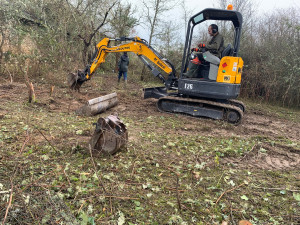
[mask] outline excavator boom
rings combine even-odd
[[[68,84],[71,89],[76,89],[78,90],[85,81],[89,80],[100,65],[105,62],[105,59],[108,53],[127,52],[132,52],[136,54],[151,71],[155,76],[160,78],[165,85],[170,88],[176,88],[177,83],[177,79],[175,75],[175,70],[172,64],[166,59],[160,56],[146,41],[139,38],[140,37],[130,38],[123,37],[119,39],[113,39],[105,38],[100,41],[97,45],[97,49],[91,62],[91,64],[87,65],[85,69],[82,71],[79,70],[77,73],[71,73],[68,78]],[[167,74],[169,75],[167,81],[164,76],[154,67],[149,63],[148,63],[147,59],[153,63]],[[122,44],[114,46],[109,46],[111,41],[127,41],[127,43]]]

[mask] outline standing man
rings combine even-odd
[[[122,74],[125,82],[125,86],[127,83],[127,74],[129,62],[129,58],[127,54],[127,52],[123,52],[125,53],[120,57],[120,60],[118,64],[118,68],[119,72],[118,77],[118,83],[119,83],[122,76]]]

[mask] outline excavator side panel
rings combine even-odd
[[[234,99],[238,97],[240,90],[240,84],[221,83],[213,81],[204,80],[196,79],[179,79],[178,82],[178,93],[181,94],[188,95],[186,96],[200,97],[216,99]]]
[[[221,59],[219,66],[217,78],[217,82],[232,84],[240,84],[241,82],[241,77],[243,65],[243,61],[241,57],[238,57],[226,56]]]

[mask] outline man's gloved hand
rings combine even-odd
[[[197,46],[200,48],[205,48],[205,44],[203,43],[201,43]]]
[[[197,48],[192,48],[191,51],[192,52],[196,51],[197,52],[200,50]]]

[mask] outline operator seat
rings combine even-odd
[[[206,52],[202,55],[205,55],[206,61],[210,63],[209,66],[209,70],[208,79],[212,81],[216,81],[217,77],[220,60],[219,58],[215,56],[208,52]],[[228,44],[226,48],[222,51],[221,55],[221,59],[222,58],[226,56],[230,56],[232,53],[232,49],[231,44]]]
[[[230,56],[232,53],[232,49],[231,44],[228,44],[226,48],[225,48],[221,54],[221,58],[223,58],[225,56]]]
[[[205,61],[209,63],[209,70],[208,79],[212,81],[216,81],[218,71],[220,60],[220,58],[219,58],[208,51],[207,51],[203,53],[203,58],[204,56]]]
[[[204,63],[201,64],[201,68],[199,73],[198,71],[198,78],[203,78],[210,81],[216,81],[217,77],[220,60],[218,57],[212,54],[208,51],[207,51],[200,55],[203,58],[199,58],[200,60],[204,62]],[[226,56],[231,56],[233,48],[232,50],[231,44],[228,44],[226,48],[222,51],[221,56],[221,58],[225,57]],[[204,55],[204,59],[203,57]]]

